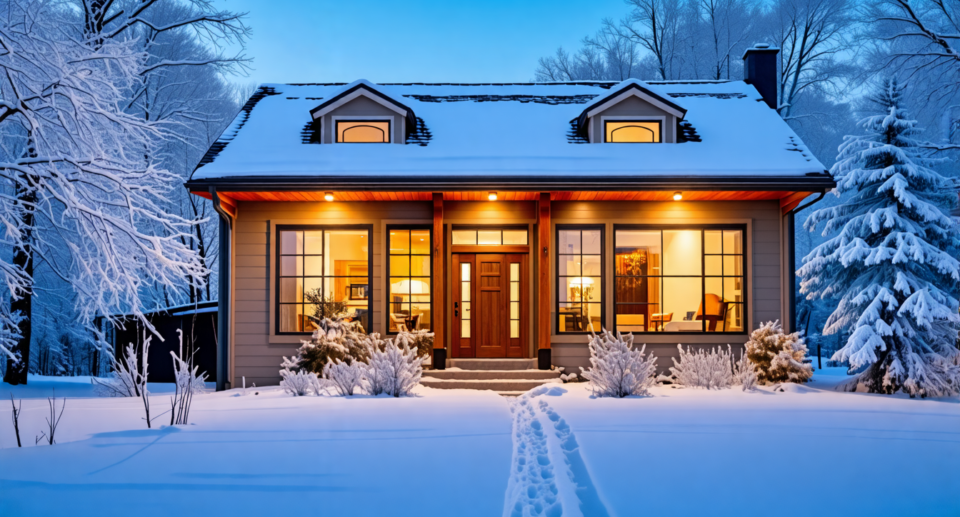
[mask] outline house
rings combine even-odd
[[[279,364],[311,333],[312,300],[323,305],[334,303],[369,330],[390,336],[402,328],[429,329],[436,334],[433,367],[441,370],[453,358],[530,358],[542,369],[588,365],[588,333],[603,328],[632,333],[658,356],[676,355],[676,345],[741,345],[759,322],[778,319],[790,326],[793,315],[793,214],[812,194],[820,197],[836,183],[776,111],[777,49],[759,46],[744,53],[744,81],[656,81],[465,84],[376,84],[362,80],[347,84],[267,84],[259,87],[185,184],[192,193],[212,200],[221,219],[220,277],[219,378],[235,386],[241,377],[259,384],[277,384]]]

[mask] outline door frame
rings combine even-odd
[[[450,300],[445,304],[451,315],[451,334],[450,348],[451,358],[475,358],[477,351],[477,330],[474,322],[478,321],[473,315],[478,313],[474,307],[477,302],[478,285],[477,257],[481,255],[503,255],[507,266],[502,276],[506,281],[506,310],[507,320],[505,337],[508,341],[504,358],[530,358],[529,334],[530,330],[530,310],[533,304],[530,294],[530,245],[517,245],[491,246],[453,245],[450,250],[451,260],[451,269],[449,277]],[[471,328],[470,347],[460,346],[461,322],[459,315],[460,307],[453,304],[459,304],[461,268],[462,263],[471,263]],[[509,294],[509,261],[505,258],[521,256],[519,285],[520,293],[520,326],[518,338],[509,338],[510,305]],[[470,256],[469,260],[461,260],[461,256]],[[468,350],[467,355],[462,354]]]

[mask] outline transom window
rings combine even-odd
[[[278,334],[311,332],[317,327],[310,317],[320,318],[342,316],[347,320],[360,322],[365,329],[370,330],[371,299],[370,228],[278,227],[276,314],[276,325]]]
[[[662,142],[661,135],[661,122],[657,121],[604,121],[605,142],[612,143],[658,143]]]
[[[526,229],[472,229],[470,230],[453,230],[452,235],[452,244],[455,245],[528,245],[528,234]]]
[[[670,228],[616,228],[614,237],[615,255],[615,327],[622,332],[744,332],[745,323],[744,250],[742,228],[704,229]]]
[[[394,333],[404,330],[432,330],[432,294],[431,229],[388,228],[388,236],[389,256],[388,271],[390,291],[388,303],[389,324],[387,332]]]
[[[358,121],[336,120],[336,141],[339,143],[390,143],[390,120],[380,120],[380,121],[368,120]]]
[[[557,307],[557,333],[600,332],[602,324],[603,286],[602,266],[603,262],[603,229],[598,226],[557,226],[557,272],[558,276]]]

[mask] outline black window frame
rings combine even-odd
[[[613,306],[613,331],[617,332],[617,280],[619,276],[616,271],[617,241],[618,230],[660,230],[699,230],[701,235],[701,303],[705,303],[707,277],[716,279],[717,275],[706,275],[706,256],[715,254],[706,254],[705,249],[705,231],[712,230],[741,230],[742,240],[741,264],[744,299],[742,303],[743,311],[743,331],[707,331],[707,319],[702,320],[701,331],[634,331],[633,334],[642,335],[699,335],[703,336],[720,335],[729,335],[744,336],[749,333],[749,308],[748,261],[749,253],[747,224],[703,224],[699,225],[681,224],[677,225],[669,224],[662,225],[646,224],[615,224],[613,228],[613,292],[611,293]],[[669,275],[669,277],[694,277],[694,275]],[[721,254],[720,257],[728,255],[734,256],[737,254]],[[661,250],[663,249],[661,232]],[[665,278],[661,273],[658,278]],[[718,278],[725,278],[722,274]],[[661,292],[661,299],[665,293]],[[663,309],[661,300],[661,313]]]
[[[607,120],[603,120],[603,143],[626,144],[654,144],[663,143],[663,136],[664,121],[657,119],[645,119],[640,118],[636,119],[627,119]],[[606,131],[607,124],[612,122],[615,123],[648,123],[655,122],[658,126],[658,134],[659,140],[655,142],[612,142],[607,139],[607,129]]]
[[[312,335],[312,331],[301,331],[293,332],[281,331],[280,309],[282,304],[281,299],[281,240],[280,236],[283,231],[324,231],[323,240],[325,246],[326,238],[326,231],[349,230],[367,230],[368,248],[367,256],[368,266],[367,285],[369,290],[367,307],[369,326],[373,327],[373,314],[374,300],[372,288],[373,284],[373,224],[358,224],[356,225],[277,225],[274,233],[275,237],[274,294],[274,314],[275,320],[274,329],[275,335],[280,336],[286,335],[307,336]],[[326,278],[325,264],[320,278]],[[364,328],[369,333],[373,328]],[[304,301],[299,304],[306,306]]]
[[[560,266],[560,257],[567,254],[561,254],[559,247],[560,232],[564,230],[600,230],[600,257],[601,269],[600,274],[601,282],[600,313],[601,328],[606,328],[606,299],[608,295],[605,288],[606,284],[606,271],[605,224],[556,224],[554,237],[557,250],[555,254],[555,290],[554,311],[555,315],[554,322],[556,330],[555,335],[589,335],[590,331],[586,330],[578,331],[566,331],[561,329],[560,320],[560,288],[561,283]],[[581,257],[583,247],[581,234]]]
[[[428,230],[430,235],[429,252],[430,263],[429,266],[430,288],[430,331],[433,332],[435,316],[436,312],[434,292],[435,290],[433,269],[434,263],[434,241],[433,226],[429,224],[392,224],[386,226],[386,283],[384,292],[385,324],[384,335],[396,335],[400,333],[390,331],[390,306],[392,302],[390,299],[390,287],[392,277],[390,267],[390,257],[393,256],[390,252],[390,230]],[[400,278],[415,278],[409,274],[407,277],[397,277]],[[407,253],[407,256],[421,256]]]
[[[393,122],[392,118],[387,117],[382,119],[357,119],[345,118],[333,120],[334,143],[341,144],[389,144],[393,143]],[[388,125],[387,137],[389,141],[383,142],[345,142],[340,140],[339,123],[363,123],[375,122],[386,122]]]

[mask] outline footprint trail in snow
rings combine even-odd
[[[514,453],[503,513],[504,517],[562,516],[579,517],[608,517],[609,513],[596,490],[582,457],[574,434],[564,419],[557,414],[541,396],[559,388],[541,387],[520,397],[512,404]]]

